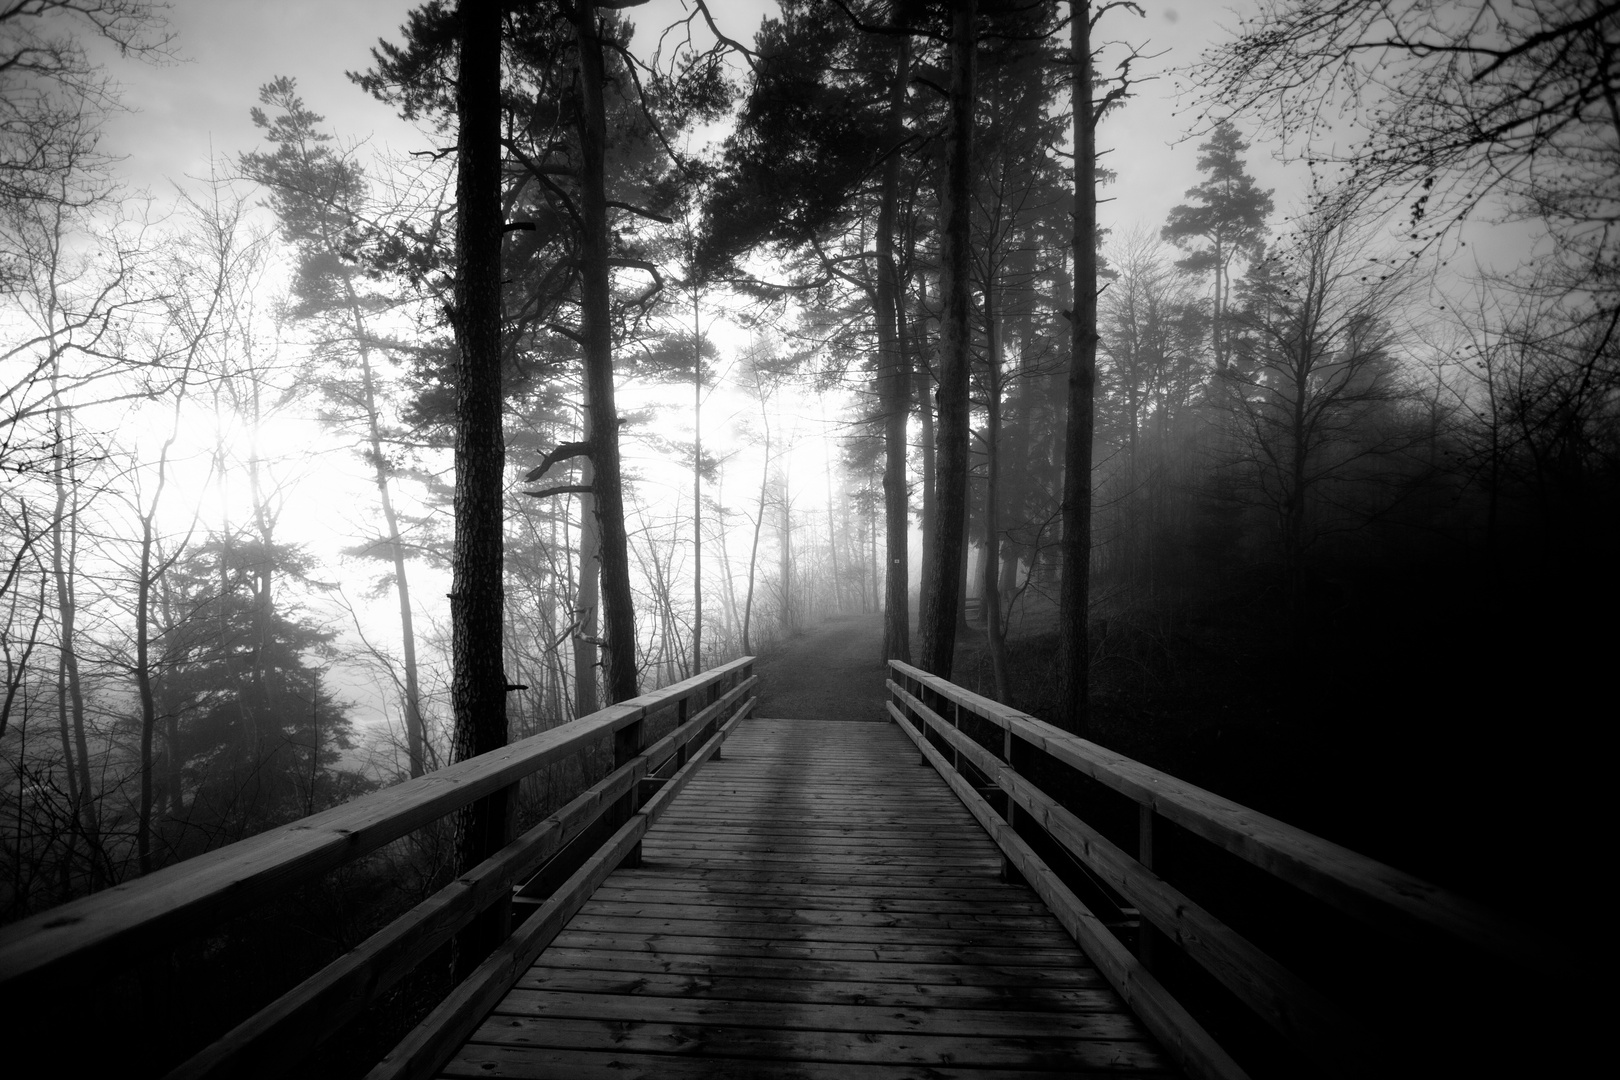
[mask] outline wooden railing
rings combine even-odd
[[[1310,949],[1282,938],[1343,937],[1341,952],[1355,953],[1364,939],[1392,943],[1388,968],[1363,955],[1351,959],[1371,966],[1372,1012],[1415,980],[1420,1010],[1437,1009],[1441,988],[1411,957],[1423,946],[1455,966],[1466,956],[1539,980],[1568,981],[1567,964],[1554,946],[1462,897],[1187,783],[896,660],[890,662],[888,712],[996,840],[1010,868],[1027,881],[1176,1060],[1193,1076],[1232,1078],[1248,1076],[1227,1045],[1194,1016],[1206,1000],[1228,994],[1290,1047],[1281,1058],[1323,1075],[1407,1075],[1412,1061],[1388,1057],[1400,1041],[1343,1001],[1355,992],[1323,966],[1303,963],[1317,977],[1305,979],[1231,925],[1156,870],[1155,852],[1172,831],[1180,848],[1205,846],[1204,868],[1228,855],[1271,881],[1245,886],[1249,896],[1284,892],[1306,908],[1259,930],[1273,950],[1300,960]],[[1192,979],[1194,1008],[1170,992],[1158,976],[1166,945],[1210,977],[1223,989],[1205,994]],[[1109,799],[1134,812],[1134,828],[1114,806],[1111,837],[1071,808],[1089,800],[1101,811]],[[1283,1076],[1303,1073],[1272,1055],[1270,1071]],[[1262,911],[1282,911],[1268,894]],[[1189,890],[1199,875],[1186,874]]]
[[[499,947],[371,1075],[381,1077],[430,1075],[470,1030],[486,1004],[501,996],[615,866],[638,855],[640,837],[699,765],[719,752],[725,733],[753,708],[753,657],[745,657],[694,678],[607,708],[529,738],[29,918],[0,931],[0,1012],[12,1032],[26,1031],[52,1059],[72,1060],[97,1020],[74,1007],[85,987],[313,881],[480,799],[509,790],[544,767],[613,737],[615,767],[608,775],[480,864],[219,1038],[168,1074],[172,1077],[296,1075],[298,1063],[486,911],[513,904],[519,924]],[[645,737],[649,720],[668,712],[674,728],[648,746]],[[566,874],[546,873],[547,864],[570,854]],[[127,1064],[139,1060],[140,1047],[125,1047],[116,1056]]]

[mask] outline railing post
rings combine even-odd
[[[1013,762],[1013,736],[1010,729],[1003,728],[1003,761],[1010,771],[1017,772]],[[1016,831],[1016,823],[1017,805],[1011,792],[1004,792],[1006,808],[1005,819],[1008,825]],[[1008,882],[1015,880],[1016,872],[1009,857],[1003,852],[1001,860],[1001,881]]]
[[[676,729],[682,728],[687,722],[689,715],[689,698],[684,698],[677,703]],[[676,767],[677,771],[686,764],[688,755],[687,743],[683,742],[677,747],[676,758]]]
[[[1151,805],[1140,804],[1138,810],[1138,861],[1145,869],[1152,870],[1154,859],[1154,823],[1155,813]],[[1152,968],[1153,962],[1155,929],[1147,919],[1143,918],[1139,921],[1138,936],[1139,943],[1138,956],[1144,967]]]
[[[645,720],[643,716],[614,733],[614,769],[620,768],[638,756],[644,747]],[[641,784],[633,784],[620,799],[615,815],[615,825],[623,825],[639,810]],[[621,863],[621,867],[634,869],[641,865],[641,846],[638,841]]]

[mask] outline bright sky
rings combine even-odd
[[[260,86],[280,74],[295,78],[308,105],[328,118],[330,128],[345,138],[368,139],[399,151],[423,148],[429,141],[349,82],[343,72],[369,67],[371,49],[379,37],[398,40],[397,31],[413,4],[399,0],[176,0],[170,14],[181,62],[158,69],[116,59],[111,66],[133,114],[118,119],[108,130],[108,149],[128,156],[127,173],[132,184],[162,194],[167,180],[206,174],[210,157],[232,156],[257,144],[257,133],[247,118]],[[1142,84],[1139,97],[1105,124],[1098,143],[1113,150],[1105,161],[1120,175],[1100,213],[1103,223],[1126,229],[1137,220],[1156,226],[1195,181],[1196,142],[1178,143],[1188,117],[1177,117],[1170,78]],[[1212,3],[1147,1],[1145,18],[1114,10],[1099,29],[1099,39],[1128,40],[1150,53],[1167,52],[1155,63],[1161,68],[1187,63],[1238,20],[1232,10]],[[776,8],[769,0],[716,0],[711,5],[726,34],[750,42],[762,16]],[[680,0],[655,0],[630,11],[640,39],[654,40],[657,30],[683,16]],[[1283,188],[1287,178],[1258,146],[1250,164],[1264,186]]]

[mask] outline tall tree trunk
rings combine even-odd
[[[578,578],[574,614],[575,627],[572,637],[575,690],[574,717],[586,715],[599,710],[598,675],[598,623],[600,564],[600,538],[596,515],[596,501],[593,493],[595,473],[590,454],[580,457],[580,485],[588,490],[579,493],[580,540],[577,558]],[[592,443],[591,407],[588,380],[583,390],[584,405],[583,440]]]
[[[581,240],[581,303],[585,374],[591,417],[591,450],[595,475],[596,512],[600,541],[601,595],[604,623],[606,689],[610,704],[629,699],[638,693],[633,597],[631,593],[613,373],[609,270],[610,244],[605,184],[605,106],[603,96],[605,77],[597,17],[592,0],[582,0],[576,6],[576,31],[579,60],[582,108],[579,123],[581,166],[579,205],[583,228]]]
[[[752,649],[750,636],[752,603],[754,598],[759,545],[768,496],[768,487],[771,459],[771,440],[768,417],[764,413],[762,397],[762,416],[765,427],[765,461],[763,467],[750,554],[742,623],[742,640],[744,654],[751,653]]]
[[[984,515],[985,541],[981,578],[981,605],[997,700],[1006,701],[1009,695],[1005,633],[1002,624],[1000,585],[999,486],[1003,336],[999,313],[993,306],[995,290],[990,282],[985,287],[985,311],[989,337],[987,391],[987,420],[985,445],[987,484]]]
[[[931,373],[924,357],[927,339],[926,320],[926,277],[919,274],[919,293],[917,313],[912,340],[916,388],[920,425],[920,470],[922,478],[922,502],[920,518],[922,571],[920,575],[918,613],[927,608],[930,583],[930,568],[936,560],[938,527],[935,468],[935,406]]]
[[[970,164],[972,149],[976,0],[954,0],[952,9],[951,84],[941,208],[941,287],[943,304],[939,352],[939,414],[936,443],[937,553],[924,572],[928,583],[920,620],[922,668],[949,679],[954,653],[964,553],[963,533],[967,502],[970,330],[969,320]]]
[[[367,415],[369,445],[395,578],[395,589],[400,619],[405,700],[404,707],[410,775],[414,778],[423,775],[425,770],[425,725],[422,717],[412,608],[404,547],[392,496],[387,463],[382,446],[382,435],[375,377],[365,323],[351,275],[346,272],[343,277],[351,319],[355,328],[362,379],[363,404]]]
[[[692,637],[693,656],[691,674],[696,675],[703,670],[702,655],[703,603],[702,550],[702,396],[703,380],[702,343],[699,302],[701,294],[694,274],[693,288],[694,438],[693,492],[694,611]]]
[[[830,441],[824,438],[823,444],[828,451],[824,459],[829,531],[829,550],[830,554],[834,612],[841,615],[843,611],[843,594],[839,555],[839,533]],[[824,407],[822,413],[822,431],[829,430]]]
[[[506,682],[503,661],[503,523],[504,449],[500,336],[501,241],[503,222],[500,201],[500,8],[477,0],[461,0],[458,11],[462,31],[456,101],[459,118],[454,326],[458,346],[455,513],[451,600],[455,761],[466,760],[502,747],[507,741]],[[509,828],[509,796],[505,791],[477,801],[458,817],[456,872],[464,874],[505,845]],[[507,905],[499,904],[458,938],[457,967],[461,977],[473,969],[504,935]]]
[[[58,707],[70,798],[76,820],[87,841],[92,889],[105,884],[102,868],[98,819],[88,750],[83,683],[78,661],[76,574],[78,523],[77,479],[71,475],[70,450],[64,421],[68,407],[61,403],[56,370],[53,365],[52,392],[57,401],[54,436],[53,480],[56,498],[51,530],[52,562],[60,623]]]
[[[885,417],[885,465],[883,483],[885,495],[886,578],[883,658],[910,662],[909,613],[909,514],[906,429],[909,416],[909,373],[899,319],[899,276],[894,254],[894,237],[900,182],[900,144],[904,138],[904,111],[910,66],[910,39],[902,35],[898,40],[895,72],[890,91],[887,142],[888,156],[884,164],[876,241],[877,268],[876,307],[877,335],[882,366],[880,394]]]
[[[1089,5],[1071,0],[1071,21],[1073,77],[1072,98],[1075,155],[1074,310],[1071,323],[1072,349],[1068,381],[1064,480],[1059,649],[1060,701],[1058,723],[1072,732],[1083,732],[1088,722],[1089,670],[1089,582],[1091,547],[1091,479],[1097,337],[1095,158],[1095,121],[1092,108],[1093,79],[1090,43]]]
[[[791,637],[794,631],[794,614],[791,510],[788,488],[788,478],[784,471],[781,492],[781,514],[779,550],[779,573],[781,584],[781,605],[779,613],[779,624],[784,640]]]

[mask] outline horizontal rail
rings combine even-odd
[[[612,807],[634,797],[638,782],[721,717],[753,684],[752,657],[744,657],[693,678],[617,704],[476,758],[419,777],[45,912],[0,930],[0,1010],[19,1016],[76,979],[99,975],[201,934],[224,919],[250,910],[518,781],[608,736],[633,736],[637,746],[608,777],[491,857],[232,1033],[268,1046],[264,1031],[286,1022],[290,1041],[307,1049],[348,1019],[483,910],[510,894],[511,887]],[[639,745],[642,721],[669,708],[680,710],[677,729],[643,750]],[[241,1047],[230,1036],[223,1054],[218,1043],[185,1067],[181,1075],[208,1075],[224,1059],[240,1059]],[[752,698],[735,709],[739,718],[752,706]],[[274,1075],[271,1068],[245,1070]]]
[[[444,942],[594,823],[605,811],[656,768],[701,734],[756,684],[751,676],[495,854],[403,915],[231,1031],[169,1075],[168,1080],[184,1080],[225,1073],[238,1078],[280,1076],[376,1000]],[[751,700],[735,712],[734,720],[748,714]]]
[[[1507,922],[1483,906],[1395,868],[1181,780],[897,660],[890,667],[1053,758],[1272,875],[1371,925],[1405,930],[1414,922],[1530,969],[1550,973],[1562,970],[1562,960],[1547,942]]]
[[[1066,930],[1179,1065],[1197,1077],[1213,1080],[1247,1080],[1248,1075],[1142,963],[1129,952],[1099,919],[989,805],[978,791],[929,743],[925,735],[905,722],[904,713],[889,701],[889,714],[940,774]]]
[[[1480,906],[1381,863],[1191,785],[899,661],[891,661],[889,713],[970,806],[982,796],[958,770],[964,762],[1007,796],[1009,811],[985,828],[1091,954],[1094,919],[1065,918],[1059,907],[1086,906],[1065,886],[1054,903],[1048,867],[1024,846],[1010,822],[1014,813],[1028,819],[1106,886],[1128,902],[1144,920],[1328,1074],[1362,1075],[1378,1056],[1379,1038],[1320,992],[1152,870],[1152,820],[1158,814],[1289,885],[1380,930],[1425,928],[1471,949],[1536,972],[1560,972],[1563,959],[1528,931],[1510,924]],[[1023,752],[1043,755],[1137,803],[1140,859],[1126,852],[1018,771]],[[1229,1075],[1218,1061],[1202,1052],[1203,1029],[1185,1029],[1130,968],[1092,954],[1123,996],[1144,995],[1142,1017],[1176,1055],[1195,1050],[1182,1064],[1197,1075]],[[964,712],[1002,731],[1000,755],[959,729]],[[930,733],[951,752],[943,755],[928,743]],[[1024,868],[1033,859],[1037,877]]]
[[[668,783],[630,818],[598,852],[572,875],[545,904],[491,955],[367,1074],[366,1080],[425,1080],[435,1077],[493,1007],[511,989],[613,869],[640,840],[694,774],[717,751],[726,733],[750,712],[755,699],[750,699],[670,779]]]

